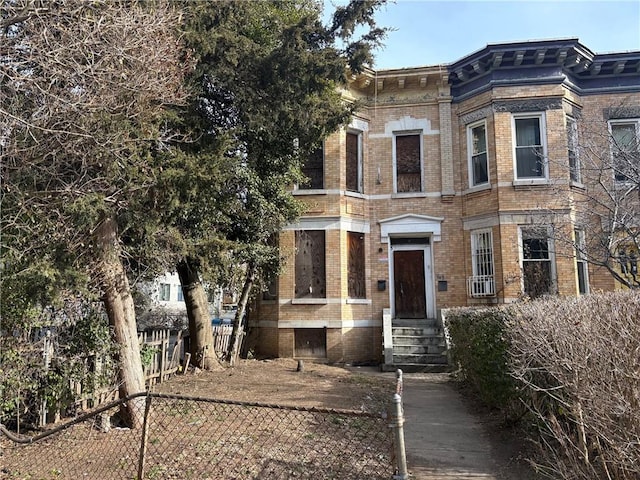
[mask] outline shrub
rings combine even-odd
[[[541,453],[540,470],[552,479],[585,479],[604,478],[614,480],[640,479],[640,292],[628,291],[575,298],[551,297],[540,301],[526,302],[512,306],[517,314],[508,331],[511,374],[519,386],[521,396],[536,420],[538,445]]]
[[[512,315],[507,308],[477,309],[463,308],[449,310],[446,316],[448,328],[452,343],[451,352],[454,362],[458,365],[461,377],[478,395],[486,405],[506,411],[510,411],[515,399],[515,387],[513,378],[509,375],[508,362],[508,351],[509,347],[507,329],[508,320]]]

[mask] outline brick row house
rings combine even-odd
[[[349,126],[330,136],[306,164],[307,184],[295,187],[292,194],[307,204],[306,214],[279,235],[280,247],[288,259],[284,272],[252,308],[249,325],[257,334],[260,353],[274,356],[322,359],[329,362],[437,365],[445,362],[440,312],[448,307],[494,305],[546,294],[574,295],[617,288],[611,275],[593,268],[572,250],[589,232],[577,221],[575,195],[585,190],[575,136],[581,123],[589,119],[603,136],[640,135],[640,52],[595,54],[575,39],[492,44],[451,64],[366,72],[353,77],[344,96],[363,105]]]

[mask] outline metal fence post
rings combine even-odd
[[[396,472],[393,477],[394,480],[408,480],[409,476],[407,468],[404,434],[404,416],[402,400],[403,381],[402,378],[402,370],[397,370],[396,375],[397,379],[396,392],[393,396],[392,403],[392,409],[390,417],[390,427],[393,429],[396,466]]]
[[[145,409],[142,429],[141,438],[141,442],[139,454],[138,473],[137,480],[143,480],[145,473],[145,460],[148,437],[149,423],[149,415],[151,407],[152,395],[146,395]]]

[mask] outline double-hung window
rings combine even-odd
[[[468,159],[469,169],[470,187],[487,184],[489,180],[488,158],[487,151],[486,123],[483,121],[474,125],[470,125],[467,129],[468,149]]]
[[[312,151],[301,169],[303,174],[307,177],[307,180],[297,187],[300,189],[324,189],[324,150],[323,145],[321,145]]]
[[[394,135],[394,142],[393,149],[395,169],[395,191],[399,193],[423,192],[422,177],[422,135],[419,133],[399,133]]]
[[[325,230],[299,230],[295,232],[295,298],[326,298],[326,278],[325,255]]]
[[[640,119],[626,119],[624,120],[611,120],[610,125],[612,148],[612,165],[615,180],[622,183],[631,182],[638,183],[640,179]]]
[[[555,281],[554,281],[555,269],[551,245],[551,238],[547,227],[534,227],[520,227],[523,282],[524,293],[532,298],[538,297],[545,294],[555,293]]]
[[[582,180],[581,175],[581,168],[578,155],[578,132],[576,120],[572,117],[566,116],[567,140],[568,158],[570,178],[571,182],[581,183]]]
[[[468,294],[472,297],[483,297],[495,295],[494,263],[493,256],[493,250],[492,233],[491,229],[484,229],[471,232],[471,248],[472,270],[473,275],[468,280]]]
[[[359,132],[348,132],[346,136],[346,191],[362,193],[362,150],[361,146],[362,136]]]
[[[547,179],[546,150],[544,123],[544,114],[528,114],[526,115],[514,115],[513,119],[514,131],[514,148],[516,179]]]
[[[160,283],[159,293],[159,297],[160,301],[170,301],[170,296],[171,288],[170,284],[164,283]]]
[[[574,232],[575,240],[575,249],[576,265],[578,285],[578,292],[581,294],[587,294],[589,290],[588,279],[588,264],[586,260],[586,252],[585,231],[576,229]]]

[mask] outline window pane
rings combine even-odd
[[[324,189],[324,170],[323,172],[324,156],[323,148],[321,145],[311,153],[302,169],[303,174],[309,179],[298,187],[301,189]]]
[[[587,266],[586,262],[580,261],[577,263],[578,285],[580,294],[587,294]]]
[[[365,271],[364,234],[352,232],[348,232],[348,296],[351,298],[366,298]]]
[[[521,229],[522,241],[522,256],[523,260],[522,264],[524,285],[524,293],[533,298],[545,294],[552,293],[553,284],[552,277],[551,259],[549,245],[546,228],[534,227]]]
[[[533,298],[546,294],[551,293],[551,265],[550,261],[531,261],[523,263],[524,289],[524,293]]]
[[[543,177],[544,173],[542,153],[542,147],[517,147],[516,150],[517,177],[520,178]]]
[[[549,259],[548,243],[546,239],[536,238],[531,238],[529,239],[523,239],[523,258],[528,260],[541,259]]]
[[[326,298],[325,261],[325,232],[321,230],[308,230],[306,231],[296,231],[295,238],[296,243],[295,262],[295,277],[296,281],[295,290],[295,298]]]
[[[472,156],[473,176],[473,185],[477,185],[489,182],[488,179],[487,157],[486,153]]]
[[[160,286],[160,300],[163,301],[169,301],[170,299],[170,284],[161,283]]]
[[[421,179],[420,151],[420,135],[403,135],[395,137],[396,145],[396,168],[397,192],[419,192],[422,190]]]
[[[632,146],[634,142],[635,138],[635,124],[612,124],[611,128],[614,144],[617,148],[626,149]]]
[[[356,192],[360,191],[359,184],[359,154],[358,150],[359,144],[359,137],[357,134],[347,133],[346,144],[346,186],[347,190]]]
[[[580,167],[578,161],[577,149],[578,145],[577,130],[577,125],[575,119],[567,116],[567,133],[568,155],[570,174],[570,179],[577,182],[581,181]]]
[[[477,185],[489,182],[488,181],[487,151],[486,140],[486,132],[485,125],[480,125],[471,129],[471,151],[472,185]]]
[[[515,120],[516,130],[516,146],[537,146],[541,145],[540,127],[539,118],[520,118]]]
[[[638,148],[636,136],[636,126],[634,122],[630,124],[612,124],[611,128],[613,140],[613,165],[616,181],[627,181],[630,175],[634,178],[637,167],[637,150]]]

